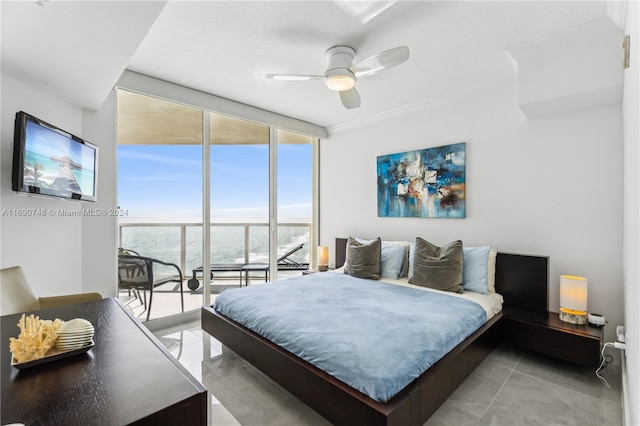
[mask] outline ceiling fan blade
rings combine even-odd
[[[305,81],[319,79],[323,79],[325,76],[305,75],[283,74],[265,74],[262,78],[269,79],[285,81]]]
[[[396,66],[408,60],[409,56],[409,50],[407,46],[396,47],[379,53],[361,61],[351,67],[351,70],[357,78],[368,76],[389,68]]]
[[[339,91],[341,101],[345,108],[350,109],[358,108],[361,104],[361,100],[359,95],[355,88],[345,91]]]

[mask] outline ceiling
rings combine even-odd
[[[54,0],[38,5],[33,1],[0,1],[2,57],[2,72],[40,88],[83,108],[97,109],[104,100],[123,71],[127,69],[326,127],[373,119],[381,115],[456,94],[508,84],[516,80],[516,71],[504,49],[535,40],[607,16],[607,2],[585,1],[499,1],[495,2],[423,1],[172,1],[166,2],[140,1],[66,1]],[[411,53],[409,60],[395,68],[359,80],[356,85],[362,100],[361,108],[348,110],[341,105],[338,94],[327,89],[322,80],[299,82],[266,81],[261,75],[268,73],[323,74],[326,68],[325,51],[334,45],[349,45],[356,50],[356,61],[390,48],[407,45]]]

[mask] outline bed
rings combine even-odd
[[[501,339],[501,320],[504,310],[488,308],[495,311],[484,319],[481,325],[435,361],[424,371],[404,385],[383,395],[372,393],[358,382],[351,384],[352,377],[344,377],[325,364],[307,361],[304,354],[295,355],[295,351],[288,347],[282,336],[278,337],[268,336],[280,344],[274,343],[261,335],[268,335],[261,329],[257,329],[260,334],[234,320],[232,314],[225,315],[211,307],[202,307],[202,328],[262,371],[334,424],[409,425],[422,425],[440,405],[493,349]],[[543,293],[546,304],[546,295],[548,259],[544,257],[498,253],[496,260],[496,293],[505,292],[504,306],[511,305],[529,304]],[[346,239],[336,239],[336,267],[344,265],[346,250]],[[320,275],[327,277],[335,273],[328,273],[299,278],[300,292]],[[399,279],[395,287],[406,284]],[[254,305],[250,310],[260,308]],[[289,327],[292,321],[286,320]]]

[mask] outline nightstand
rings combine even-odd
[[[558,313],[551,312],[542,313],[520,309],[511,308],[503,315],[504,336],[506,341],[524,348],[549,355],[585,366],[594,368],[600,365],[600,355],[603,339],[603,328],[589,325],[575,325],[560,321]]]

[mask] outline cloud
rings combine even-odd
[[[176,173],[172,174],[166,173],[155,173],[157,174],[149,175],[131,176],[119,179],[122,181],[129,182],[161,182],[174,181],[187,180],[195,182],[200,182],[201,176],[200,174],[188,173]]]
[[[118,157],[121,158],[135,160],[139,160],[147,162],[153,162],[171,166],[192,167],[197,168],[199,171],[203,165],[200,159],[189,159],[179,158],[161,155],[129,150],[118,150]]]

